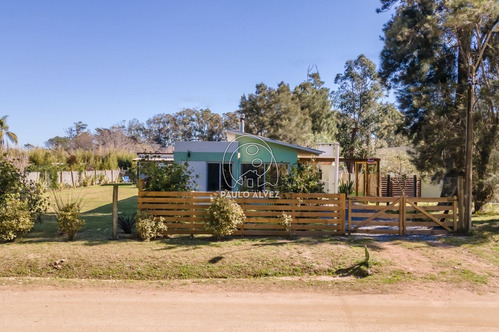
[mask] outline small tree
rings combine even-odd
[[[218,240],[225,236],[231,235],[236,231],[238,226],[244,222],[246,218],[242,209],[236,202],[229,198],[218,193],[217,193],[211,197],[211,203],[208,209],[207,214],[205,217],[205,226],[215,237]]]

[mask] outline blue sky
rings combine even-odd
[[[282,81],[294,86],[305,80],[308,67],[316,65],[327,87],[333,88],[335,74],[342,72],[346,61],[364,54],[378,65],[383,43],[380,39],[383,26],[390,18],[390,13],[378,14],[374,11],[380,3],[376,0],[328,1],[192,1],[114,0],[4,1],[0,3],[0,115],[8,115],[10,130],[18,135],[20,146],[29,143],[41,146],[51,137],[65,135],[65,129],[80,120],[88,124],[90,129],[108,127],[121,121],[136,118],[143,122],[157,113],[173,113],[184,108],[209,108],[217,114],[237,110],[242,94],[254,93],[256,84],[261,82],[274,87]]]

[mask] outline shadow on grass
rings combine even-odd
[[[346,277],[353,276],[359,278],[363,278],[367,277],[372,274],[371,273],[366,262],[362,262],[353,265],[347,268],[344,268],[336,270],[335,273],[341,277]]]
[[[498,216],[491,215],[491,219],[483,217],[479,220],[474,221],[474,227],[471,235],[463,236],[451,234],[442,236],[430,235],[399,237],[401,236],[365,236],[361,235],[312,237],[308,236],[290,238],[282,237],[270,237],[248,236],[244,237],[234,236],[228,237],[220,241],[215,241],[212,236],[177,236],[162,240],[166,247],[157,250],[168,250],[177,249],[185,251],[194,250],[208,246],[223,246],[224,243],[240,241],[251,241],[253,247],[272,246],[277,247],[289,243],[312,246],[320,244],[345,244],[355,247],[362,247],[366,245],[370,250],[384,250],[383,242],[391,242],[396,245],[400,242],[422,243],[424,245],[434,247],[456,247],[469,244],[480,244],[490,242],[494,236],[499,234],[499,223]],[[97,246],[112,243],[111,237],[112,219],[112,202],[82,213],[82,217],[86,222],[84,228],[77,235],[76,242],[82,242],[88,246]],[[67,240],[58,233],[55,213],[47,213],[43,219],[43,223],[37,224],[31,232],[19,238],[17,242],[26,243],[51,242],[63,242]],[[118,209],[120,213],[128,213],[137,211],[137,195],[118,201]],[[133,239],[125,238],[118,241],[136,241]],[[217,263],[220,259],[213,262]]]
[[[184,236],[181,235],[162,240],[167,247],[156,250],[166,250],[181,249],[186,251],[193,250],[206,246],[222,246],[227,243],[242,241],[249,241],[254,242],[250,245],[255,247],[272,246],[281,246],[289,243],[310,245],[314,245],[327,243],[336,244],[344,242],[343,240],[336,237],[300,237],[288,238],[276,236],[227,236],[220,240],[216,240],[214,236],[206,235],[192,237],[188,235]]]
[[[92,245],[106,244],[111,240],[112,226],[112,202],[98,207],[92,210],[86,211],[81,214],[81,218],[85,220],[85,224],[81,231],[77,234],[75,242],[86,242],[85,245]],[[57,227],[56,213],[52,212],[43,216],[43,222],[35,225],[32,231],[20,238],[18,242],[27,243],[54,242],[62,242],[66,241],[65,237],[58,232]],[[126,212],[130,213],[137,210],[137,195],[118,201],[118,209],[119,213]],[[122,230],[118,229],[119,234]]]
[[[467,235],[451,235],[443,238],[442,242],[429,242],[428,245],[431,246],[439,246],[458,247],[464,245],[479,245],[491,242],[497,235],[496,241],[498,241],[499,227],[499,221],[498,217],[490,219],[486,220],[476,221],[473,223],[473,227],[471,233]]]

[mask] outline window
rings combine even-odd
[[[264,176],[264,167],[262,164],[257,166],[250,164],[241,164],[241,174],[240,178],[242,179],[242,186],[239,190],[246,191],[260,191],[264,190],[264,185],[265,181]]]
[[[228,163],[207,163],[207,191],[211,191],[232,190],[232,164]]]
[[[220,164],[216,163],[208,163],[207,166],[207,177],[208,181],[207,190],[210,191],[215,191],[219,190],[220,169]]]
[[[287,174],[288,170],[288,165],[284,163],[266,163],[261,165],[245,164],[241,165],[242,173],[241,171],[242,187],[240,190],[245,191],[253,191],[274,190],[278,182],[280,176]]]

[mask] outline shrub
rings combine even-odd
[[[87,187],[94,184],[95,181],[93,176],[84,176],[81,182],[81,184],[83,187]]]
[[[48,199],[45,194],[46,190],[47,190],[46,185],[42,182],[32,182],[25,183],[20,195],[21,195],[21,200],[25,202],[29,213],[33,221],[38,223],[42,222],[41,216],[47,211],[49,204]]]
[[[316,172],[312,166],[308,164],[298,164],[297,166],[293,166],[288,174],[281,175],[278,182],[277,189],[278,190],[283,193],[324,193],[324,185],[321,180],[320,172]]]
[[[214,235],[217,240],[219,240],[224,236],[230,235],[237,230],[237,226],[243,223],[246,218],[242,209],[238,204],[231,199],[218,193],[217,193],[211,197],[211,203],[208,209],[205,219],[205,227]]]
[[[73,241],[75,239],[76,235],[81,228],[85,225],[85,221],[82,219],[80,219],[80,214],[82,207],[82,198],[73,199],[69,198],[67,202],[65,202],[60,198],[54,195],[56,205],[55,209],[58,229],[60,233],[67,235],[69,241]]]
[[[133,229],[136,222],[137,213],[129,213],[131,214],[124,213],[120,213],[118,216],[118,225],[122,230],[125,234],[132,234]]]
[[[155,218],[147,213],[146,211],[140,210],[136,218],[136,230],[139,238],[144,241],[149,241],[152,239],[163,237],[167,235],[167,227],[164,223],[164,218],[160,217],[159,218]]]
[[[290,237],[292,233],[292,227],[291,229],[293,219],[291,215],[287,215],[284,211],[279,217],[279,223],[282,228],[287,232]]]
[[[22,181],[22,175],[15,166],[2,155],[0,155],[0,202],[4,202],[14,194],[14,195],[20,192],[22,189],[23,182]]]
[[[147,176],[143,189],[147,191],[189,191],[194,189],[194,185],[192,181],[192,170],[189,169],[187,163],[176,163],[165,165],[159,165],[154,162],[149,162],[147,163],[141,164],[141,172]]]
[[[17,195],[12,195],[3,201],[5,202],[0,203],[0,239],[3,241],[12,241],[16,239],[18,235],[26,233],[30,231],[34,225],[34,223],[27,208],[26,203],[21,201]]]
[[[32,221],[41,221],[41,215],[46,212],[48,205],[48,201],[44,194],[46,189],[42,183],[38,183],[27,181],[25,174],[18,171],[18,169],[8,160],[2,155],[0,155],[0,204],[5,204],[14,196],[25,204],[21,205],[28,211]]]

